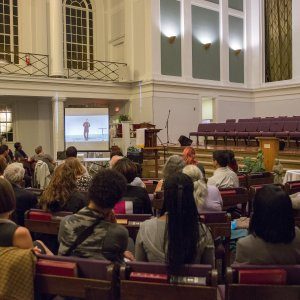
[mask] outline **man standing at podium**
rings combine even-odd
[[[89,136],[89,130],[90,124],[87,118],[86,120],[83,124],[84,130],[84,139],[87,140],[88,140]]]

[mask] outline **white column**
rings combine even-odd
[[[52,120],[51,111],[51,104],[49,100],[39,100],[38,103],[38,123],[37,130],[38,130],[36,145],[42,145],[43,149],[45,153],[51,153],[52,149],[52,142],[51,135],[52,137],[51,130],[52,130],[51,125],[51,118]]]
[[[160,17],[160,1],[158,0],[152,0],[151,2],[150,0],[148,5],[151,5],[151,13],[152,17],[151,32],[152,45],[149,50],[150,50],[152,54],[151,58],[152,68],[152,75],[153,79],[160,78],[161,74],[161,38]]]
[[[192,79],[192,46],[191,48],[192,42],[192,15],[191,4],[192,6],[191,0],[188,0],[181,2],[181,24],[182,42],[181,40],[182,46],[181,45],[182,51],[182,77],[186,79]]]
[[[264,80],[264,69],[263,62],[264,64],[263,53],[263,38],[264,34],[263,19],[264,15],[262,9],[262,2],[259,0],[252,0],[250,1],[246,1],[246,52],[245,51],[247,64],[245,66],[247,84],[249,88],[260,88]]]
[[[122,130],[123,150],[123,155],[127,155],[127,150],[130,145],[130,121],[126,122],[122,122]]]
[[[229,82],[229,33],[228,6],[228,0],[224,0],[220,1],[220,49],[221,53],[220,60],[220,79],[223,85],[227,85]]]
[[[57,77],[64,76],[63,57],[63,21],[62,4],[62,0],[48,0],[49,6],[49,48],[50,46],[49,52],[50,76]]]
[[[65,134],[64,129],[64,103],[66,100],[66,98],[62,98],[54,97],[52,99],[52,104],[53,124],[53,152],[55,159],[57,155],[57,151],[63,151],[65,147],[64,138]]]
[[[300,48],[300,1],[292,1],[292,61],[293,79],[297,81],[300,81],[300,62],[299,58]]]
[[[134,44],[134,35],[133,14],[133,1],[131,0],[125,0],[125,61],[127,64],[128,68],[129,80],[133,80],[134,76],[134,52],[135,50],[133,46]]]

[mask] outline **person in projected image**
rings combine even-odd
[[[87,140],[89,139],[89,130],[90,124],[87,118],[86,120],[83,124],[84,130],[84,139]]]

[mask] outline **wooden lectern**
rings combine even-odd
[[[266,171],[271,172],[273,168],[275,160],[278,156],[279,148],[279,141],[277,138],[273,137],[258,137],[260,148],[262,150],[264,157],[264,162],[266,170]]]
[[[145,155],[150,158],[153,157],[154,157],[155,161],[155,177],[158,178],[158,160],[159,158],[158,151],[163,149],[162,147],[158,147],[157,144],[157,133],[162,129],[148,128],[145,131],[145,146],[143,149],[144,154],[145,152],[149,155]]]

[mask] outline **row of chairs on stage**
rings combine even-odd
[[[295,140],[298,146],[298,141],[300,138],[300,117],[289,117],[283,118],[264,118],[240,119],[236,124],[235,122],[199,124],[196,132],[190,132],[189,137],[197,137],[197,145],[199,145],[199,137],[204,137],[206,145],[209,137],[213,138],[216,145],[217,145],[218,139],[223,139],[226,145],[229,139],[234,140],[235,145],[238,145],[239,140],[244,140],[246,145],[252,140],[256,140],[256,137],[276,137],[283,140],[287,140],[289,145],[291,140]]]

